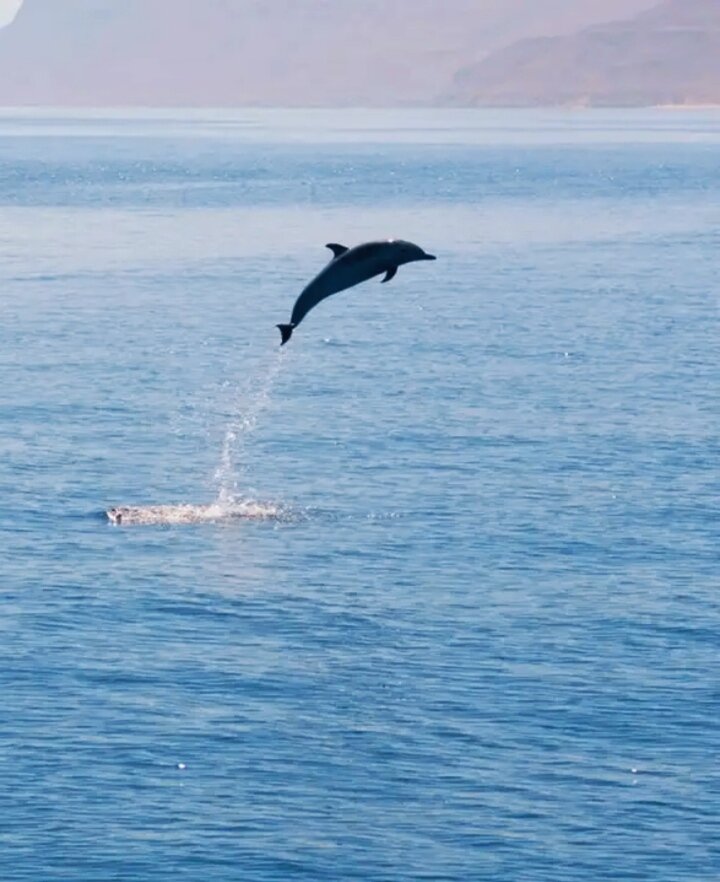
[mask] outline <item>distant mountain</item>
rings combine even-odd
[[[720,104],[720,0],[667,0],[630,20],[589,27],[573,35],[521,40],[460,71],[444,98],[449,103],[482,106],[534,106],[543,105],[624,106]]]
[[[430,102],[448,84],[459,67],[520,38],[549,33],[567,33],[603,18],[650,7],[655,0],[26,0],[14,23],[0,31],[0,105],[208,106],[275,105],[390,105]]]

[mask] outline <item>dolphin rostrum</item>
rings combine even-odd
[[[436,260],[435,256],[424,252],[422,248],[408,241],[391,239],[365,243],[349,249],[342,245],[331,243],[326,246],[332,251],[334,256],[324,269],[305,287],[295,303],[289,324],[277,324],[281,334],[281,346],[289,340],[293,331],[310,311],[325,298],[356,285],[380,274],[386,274],[381,282],[388,282],[394,277],[400,265],[423,260]]]

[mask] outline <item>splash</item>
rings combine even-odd
[[[137,506],[116,506],[106,510],[107,519],[116,526],[168,525],[195,524],[233,520],[274,521],[290,519],[288,510],[274,503],[253,500],[240,488],[246,469],[246,441],[257,426],[260,417],[269,404],[272,390],[280,373],[285,355],[279,351],[260,374],[255,373],[235,399],[233,415],[225,432],[218,466],[214,475],[217,491],[216,499],[208,504],[180,503]]]
[[[256,521],[281,519],[282,513],[280,507],[270,503],[244,502],[231,504],[219,502],[208,504],[191,504],[187,503],[143,506],[120,506],[108,509],[106,513],[109,521],[116,526],[142,526],[163,525],[168,526],[230,520],[249,520]]]
[[[233,408],[234,414],[225,432],[220,455],[220,462],[214,474],[214,478],[217,489],[217,504],[230,506],[249,502],[240,485],[245,482],[247,466],[246,461],[246,447],[248,439],[257,426],[260,417],[269,404],[272,391],[284,364],[285,354],[283,350],[277,350],[271,362],[261,371],[256,372],[244,388],[236,397]]]

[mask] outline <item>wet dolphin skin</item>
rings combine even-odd
[[[295,303],[289,324],[278,324],[281,334],[281,346],[289,340],[293,331],[310,311],[320,302],[330,296],[381,274],[385,275],[383,282],[388,282],[394,277],[399,266],[416,261],[435,260],[435,256],[427,253],[420,247],[408,241],[391,239],[364,243],[349,249],[342,245],[331,243],[326,246],[333,252],[333,258],[303,290]]]

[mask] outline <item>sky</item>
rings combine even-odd
[[[22,4],[23,0],[0,0],[0,27],[3,27],[11,22]]]

